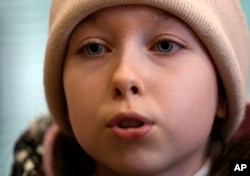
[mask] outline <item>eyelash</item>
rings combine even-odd
[[[111,51],[110,49],[99,42],[90,42],[88,43],[83,45],[76,50],[75,54],[80,55],[91,57],[96,57],[109,52]],[[182,48],[183,48],[183,46],[177,43],[167,39],[162,39],[164,40],[160,40],[153,44],[151,48],[150,46],[150,50],[155,51],[162,54],[170,54],[176,52]]]
[[[158,52],[162,54],[169,54],[174,53],[178,51],[184,47],[182,45],[178,43],[167,39],[162,39],[164,40],[160,40],[155,43],[150,49],[151,50]]]
[[[110,51],[109,49],[102,44],[101,44],[97,42],[90,42],[88,43],[83,45],[76,50],[75,54],[77,54],[87,56],[97,56]],[[105,50],[107,51],[104,51]]]

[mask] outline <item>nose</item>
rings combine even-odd
[[[114,99],[127,98],[131,97],[140,96],[144,93],[144,87],[143,80],[140,73],[137,71],[139,71],[138,68],[132,66],[132,64],[125,63],[126,61],[122,63],[115,69],[112,79],[112,94]]]

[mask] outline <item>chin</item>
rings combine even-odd
[[[162,164],[162,162],[158,160],[158,161],[151,160],[153,159],[149,157],[145,159],[145,155],[144,157],[133,156],[129,158],[118,159],[114,159],[109,163],[105,163],[110,167],[101,166],[97,166],[97,170],[101,173],[105,172],[109,174],[106,175],[115,176],[121,176],[119,175],[126,176],[161,176],[165,175],[167,168],[165,164]]]

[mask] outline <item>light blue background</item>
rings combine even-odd
[[[34,118],[47,113],[47,107],[44,99],[42,77],[44,52],[47,34],[48,15],[49,7],[49,0],[0,0],[0,176],[8,176],[9,174],[13,154],[12,152],[14,143],[20,133],[27,128],[27,124]],[[250,0],[241,0],[243,6],[243,10],[246,11],[248,26],[250,26]]]
[[[33,118],[38,116],[47,112],[46,104],[44,99],[42,77],[44,52],[47,35],[47,29],[49,6],[49,0],[0,0],[0,176],[7,176],[10,174],[10,170],[13,154],[13,145],[18,136],[27,126],[27,125]]]

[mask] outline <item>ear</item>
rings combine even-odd
[[[218,101],[216,113],[216,117],[221,118],[219,119],[223,119],[226,118],[227,114],[227,104],[226,100],[220,97]]]

